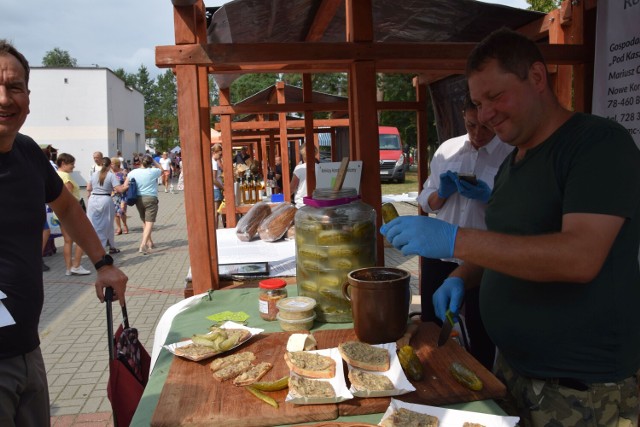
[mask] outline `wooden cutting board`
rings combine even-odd
[[[221,383],[214,380],[208,366],[212,359],[200,362],[194,362],[174,357],[169,373],[153,416],[151,426],[156,427],[188,425],[193,426],[223,425],[228,426],[263,426],[332,420],[341,415],[357,415],[384,412],[389,404],[389,398],[357,398],[337,404],[315,405],[296,405],[284,402],[288,390],[269,393],[279,404],[279,408],[274,408],[259,400],[241,387],[236,387],[230,382]],[[425,369],[425,380],[413,383],[418,391],[398,397],[403,401],[434,405],[438,405],[501,397],[505,395],[505,387],[462,348],[451,340],[441,348],[435,348],[439,329],[435,324],[421,324],[411,343],[416,349]],[[258,362],[266,361],[273,364],[272,370],[264,377],[263,381],[276,380],[289,373],[283,358],[284,351],[290,332],[258,335],[234,351],[253,351]],[[448,373],[448,367],[453,360],[464,363],[478,374],[485,386],[481,392],[474,392],[458,384]],[[332,348],[343,342],[356,339],[353,329],[313,331],[319,348]]]

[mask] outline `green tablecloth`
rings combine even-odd
[[[248,288],[246,289],[230,289],[213,291],[211,300],[206,296],[196,305],[179,314],[174,318],[170,331],[164,344],[173,343],[191,335],[196,331],[206,331],[212,322],[205,317],[223,311],[243,311],[250,315],[248,326],[263,329],[267,332],[281,332],[278,322],[266,322],[260,317],[258,309],[258,288]],[[163,348],[158,358],[134,417],[130,426],[146,427],[150,425],[156,407],[174,355]],[[478,401],[447,406],[449,408],[466,410],[501,415],[505,414],[494,401]],[[339,417],[339,421],[361,421],[376,424],[380,421],[382,414],[371,414],[359,416]],[[340,329],[353,327],[352,323],[342,324],[329,324],[315,323],[313,330]],[[289,296],[297,296],[297,290],[296,285],[288,285],[287,290]]]

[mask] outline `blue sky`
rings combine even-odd
[[[76,59],[78,66],[94,66],[107,67],[113,70],[121,68],[130,73],[135,73],[141,64],[145,65],[153,77],[164,71],[155,67],[155,45],[174,45],[173,8],[169,0],[108,0],[104,1],[66,0],[62,2],[47,0],[18,0],[3,2],[0,18],[0,37],[10,40],[27,58],[32,66],[40,66],[45,53],[57,47],[67,51]],[[523,8],[529,7],[525,0],[493,0],[488,2]],[[224,4],[225,0],[205,0],[205,5],[209,7]]]

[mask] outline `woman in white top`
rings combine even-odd
[[[115,207],[111,196],[113,192],[123,192],[124,188],[120,183],[118,178],[111,170],[111,159],[108,157],[103,157],[102,162],[102,168],[93,173],[87,187],[89,198],[87,209],[87,215],[100,239],[102,244],[106,251],[109,245],[109,253],[113,254],[121,251],[115,247],[115,232],[114,228],[115,212]]]

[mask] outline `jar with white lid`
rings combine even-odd
[[[336,191],[329,189],[316,189],[311,197],[304,198],[305,206],[298,210],[295,219],[297,267],[296,274],[299,295],[310,297],[316,300],[316,320],[320,322],[342,323],[352,321],[351,305],[342,294],[342,286],[347,280],[347,274],[351,271],[360,268],[374,266],[376,261],[376,213],[372,207],[362,202],[353,187]]]

